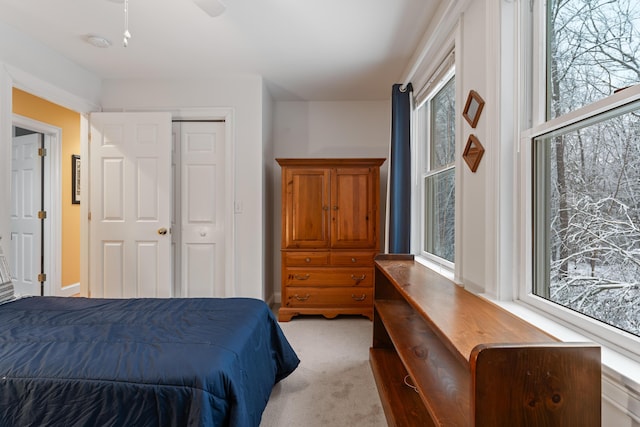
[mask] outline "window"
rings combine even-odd
[[[547,118],[552,119],[609,96],[615,91],[640,82],[640,3],[636,0],[549,0],[547,4]]]
[[[535,304],[626,348],[629,338],[636,353],[640,342],[628,335],[640,336],[640,173],[640,89],[623,89],[640,83],[640,4],[635,0],[550,0],[546,9],[546,109],[547,121],[528,132],[523,156],[531,156],[529,168],[522,169],[531,174],[530,224],[532,229],[530,266],[531,284],[527,291],[536,297],[524,296],[530,302],[538,298],[553,304]],[[613,327],[625,332],[612,339]]]
[[[455,80],[451,70],[442,81],[416,110],[418,134],[418,149],[420,153],[419,177],[421,189],[422,208],[421,223],[421,254],[430,258],[436,257],[438,261],[444,260],[450,263],[454,263],[455,213],[455,121],[456,117],[455,102]]]
[[[534,230],[534,294],[640,337],[640,216],[640,102],[636,102],[579,122],[571,126],[535,138],[533,142],[534,200],[533,226]]]

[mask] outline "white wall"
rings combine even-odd
[[[280,302],[280,292],[281,200],[281,178],[279,165],[275,162],[275,158],[335,158],[344,157],[387,158],[389,153],[391,107],[389,101],[305,102],[300,101],[276,102],[274,117],[274,156],[271,160],[274,197],[273,202],[273,222],[274,238],[272,244],[273,258],[273,291],[276,296],[276,300]],[[379,229],[381,233],[380,240],[382,246],[384,230],[385,207],[388,161],[381,167],[381,223]]]
[[[3,70],[11,76],[16,87],[73,110],[80,112],[89,111],[99,104],[101,89],[101,83],[98,77],[40,43],[26,36],[4,23],[0,21],[0,62]]]
[[[82,113],[96,109],[99,102],[101,83],[99,78],[41,44],[27,37],[4,23],[0,22],[0,200],[10,200],[10,162],[12,115],[12,90],[14,86],[47,100],[65,107]],[[0,203],[0,243],[10,256],[7,239],[10,234],[10,203]]]
[[[457,254],[456,264],[459,277],[466,286],[473,286],[484,290],[487,256],[494,251],[486,245],[492,241],[487,239],[487,223],[490,219],[487,214],[488,204],[488,175],[492,162],[491,158],[495,151],[497,141],[487,140],[487,125],[489,121],[489,106],[497,101],[487,88],[485,71],[488,65],[487,45],[485,37],[486,23],[484,1],[472,1],[462,18],[459,29],[462,46],[456,46],[459,62],[456,77],[457,89],[461,96],[458,101],[458,110],[462,112],[469,90],[477,91],[485,102],[485,108],[475,129],[472,129],[468,122],[462,118],[461,134],[459,140],[458,153],[463,152],[470,134],[474,134],[485,148],[485,153],[476,172],[473,174],[459,155],[457,165],[460,169],[460,208],[457,212],[461,217],[458,223],[460,228],[455,231],[461,238]]]

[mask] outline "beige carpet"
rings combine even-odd
[[[280,324],[285,334],[301,361],[299,367],[288,377],[275,386],[262,417],[261,427],[367,426],[372,427],[387,425],[369,363],[368,353],[372,338],[372,322],[362,317],[338,317],[330,320],[322,317],[301,316]]]

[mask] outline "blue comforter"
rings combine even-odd
[[[258,426],[273,386],[296,368],[299,361],[265,303],[259,300],[239,298],[219,299],[125,299],[119,300],[75,298],[31,297],[0,305],[0,426]]]

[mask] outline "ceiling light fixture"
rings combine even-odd
[[[226,9],[226,5],[224,4],[222,0],[193,0],[198,6],[208,14],[213,17],[217,17],[223,14]]]
[[[107,48],[111,46],[111,42],[107,39],[101,36],[95,35],[89,35],[86,37],[86,41],[92,45],[96,47],[103,48]]]
[[[128,28],[129,27],[128,18],[128,0],[124,0],[124,24],[125,30],[124,28],[123,43],[124,47],[127,47],[129,41],[131,37],[131,35]]]

